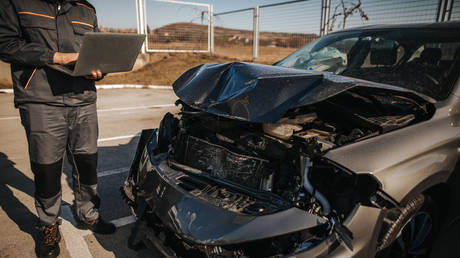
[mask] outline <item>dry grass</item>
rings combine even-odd
[[[172,85],[176,78],[184,72],[194,66],[207,63],[235,62],[236,61],[251,61],[249,60],[240,60],[233,58],[225,57],[214,55],[194,53],[153,53],[150,57],[150,62],[146,65],[138,70],[126,73],[113,74],[98,82],[98,84],[132,84],[155,85]]]
[[[224,45],[216,44],[214,48],[214,52],[213,55],[244,61],[253,60],[253,45],[233,45],[228,44]],[[256,62],[265,63],[273,63],[280,60],[296,50],[298,48],[282,47],[277,47],[259,46],[259,56]],[[194,43],[190,42],[183,42],[161,43],[149,43],[149,49],[176,50],[174,49],[189,50],[207,50],[207,44]]]
[[[148,45],[149,49],[156,50],[202,50],[207,51],[208,49],[208,43],[206,39],[206,42],[186,42],[188,41],[180,42],[174,42],[166,43],[154,42],[150,41]]]
[[[261,46],[259,49],[259,55],[258,59],[253,62],[267,64],[272,64],[282,59],[288,55],[296,50],[296,48],[272,47]],[[253,47],[251,46],[224,47],[217,46],[215,48],[215,55],[220,56],[226,57],[235,58],[239,60],[252,60],[253,56]]]
[[[189,69],[194,66],[207,63],[216,63],[241,61],[246,62],[253,62],[252,57],[252,47],[247,47],[241,46],[239,47],[216,47],[215,54],[197,53],[152,53],[150,56],[150,62],[145,66],[138,70],[126,73],[113,74],[98,82],[98,84],[132,84],[155,85],[172,85],[176,78]],[[271,64],[280,60],[295,50],[292,48],[270,47],[260,47],[261,54],[260,58],[255,61],[256,63]]]

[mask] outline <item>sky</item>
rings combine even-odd
[[[101,25],[109,27],[136,27],[136,19],[135,0],[89,0],[90,3],[94,5],[97,11],[99,22]],[[285,0],[209,0],[199,0],[195,1],[185,0],[181,0],[185,2],[195,2],[199,3],[212,4],[215,13],[238,9],[250,8],[259,5],[281,2]],[[160,12],[165,9],[154,11],[155,3],[151,0],[146,0],[146,1],[152,15],[161,18],[167,18],[168,13]],[[167,4],[160,4],[156,6],[167,6]],[[169,5],[174,9],[173,5]]]

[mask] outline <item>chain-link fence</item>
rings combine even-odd
[[[333,31],[365,25],[384,24],[417,23],[420,22],[436,22],[439,2],[439,0],[407,0],[403,1],[399,0],[385,0],[387,1],[375,0],[347,1],[341,0],[332,0],[330,9],[331,8],[328,26],[330,31]]]
[[[259,29],[259,55],[258,60],[264,62],[273,62],[278,61],[302,46],[314,40],[319,37],[321,8],[321,1],[310,0],[308,1],[296,1],[260,6]]]
[[[460,20],[460,0],[458,0],[454,2],[453,5],[452,11],[451,20]]]
[[[147,35],[146,47],[147,51],[158,52],[168,52],[172,51],[177,52],[185,51],[202,52],[207,52],[211,51],[210,46],[210,38],[211,32],[209,14],[211,11],[211,6],[207,4],[194,3],[168,0],[148,0],[144,2],[145,20],[145,26],[144,30]]]
[[[454,20],[460,20],[460,0],[296,0],[213,14],[211,5],[171,0],[136,0],[144,15],[144,21],[140,20],[140,28],[139,32],[148,34],[147,49],[153,51],[195,51],[210,52],[243,60],[255,59],[260,62],[269,63],[279,60],[304,45],[329,32],[365,25],[434,22]]]
[[[104,1],[93,1],[91,2],[97,10],[98,17],[98,21],[99,29],[104,32],[127,33],[137,33],[136,14],[137,10],[136,1],[116,0],[111,0],[109,5]],[[119,10],[123,10],[123,16],[124,17],[120,18]]]
[[[251,60],[253,56],[254,40],[253,42],[254,29],[253,25],[254,13],[254,8],[245,9],[222,13],[218,13],[214,14],[213,24],[214,32],[214,52],[220,55],[236,58],[240,60]]]

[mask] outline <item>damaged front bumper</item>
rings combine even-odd
[[[341,243],[340,234],[336,234],[330,221],[326,218],[315,215],[295,207],[290,206],[274,196],[262,192],[254,194],[243,187],[239,188],[224,181],[213,181],[213,187],[209,187],[209,180],[198,171],[179,164],[169,162],[166,153],[156,153],[158,130],[146,130],[142,133],[130,174],[122,190],[123,194],[138,220],[134,235],[129,239],[133,241],[142,240],[157,250],[165,257],[225,257],[229,256],[244,257],[259,257],[270,256],[268,248],[276,248],[278,242],[283,243],[291,241],[289,250],[276,250],[287,256],[312,257],[320,256],[365,257],[374,256],[378,234],[383,215],[382,209],[357,205],[344,224],[353,233],[352,248],[347,248]],[[242,209],[249,202],[251,208]]]

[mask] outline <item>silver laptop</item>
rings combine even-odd
[[[145,39],[145,35],[139,34],[111,33],[101,33],[89,32],[84,35],[82,44],[77,61],[74,66],[52,65],[47,66],[72,76],[81,76],[90,75],[92,71],[99,69],[103,73],[124,72],[132,70],[132,69]]]

